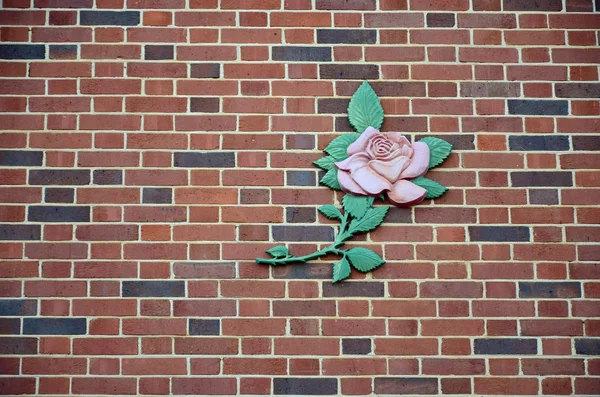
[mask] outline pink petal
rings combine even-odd
[[[351,177],[349,172],[341,170],[339,170],[337,175],[339,184],[344,192],[349,193],[360,195],[368,195]]]
[[[368,166],[364,167],[360,168],[351,173],[352,179],[365,191],[370,195],[377,195],[386,190],[391,190],[391,185],[386,179],[382,177],[374,171]]]
[[[348,171],[353,171],[359,168],[366,166],[370,159],[366,154],[362,153],[357,153],[342,161],[334,163],[337,168],[341,170]]]
[[[410,141],[404,136],[398,132],[390,132],[385,135],[391,140],[399,144],[400,147],[406,146],[405,145],[410,147]]]
[[[400,180],[392,186],[392,190],[387,194],[390,201],[395,205],[401,207],[407,207],[416,204],[420,202],[425,198],[427,191],[420,187],[407,180]]]
[[[355,142],[348,146],[347,150],[347,154],[350,156],[357,153],[365,151],[369,140],[372,136],[380,134],[379,131],[372,127],[368,127],[359,137]]]
[[[393,183],[397,181],[399,177],[402,172],[409,164],[409,158],[407,157],[400,156],[388,161],[374,160],[370,161],[368,166],[370,167],[380,175],[386,178],[389,182]]]
[[[412,145],[414,152],[411,160],[411,164],[404,170],[400,176],[400,178],[405,179],[411,179],[419,177],[424,175],[427,171],[429,166],[430,154],[429,147],[426,143],[422,142],[417,142]]]

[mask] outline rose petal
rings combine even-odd
[[[338,169],[346,171],[353,171],[359,168],[366,166],[370,159],[366,154],[362,153],[357,153],[344,160],[339,162],[335,162],[334,164]]]
[[[411,179],[419,177],[424,175],[427,171],[429,166],[430,154],[429,147],[426,143],[422,142],[417,142],[412,145],[414,152],[413,156],[411,159],[411,164],[404,170],[400,176],[400,178],[405,179]]]
[[[390,201],[395,205],[401,207],[407,207],[419,203],[425,198],[427,191],[419,186],[418,186],[407,180],[400,180],[392,186],[392,190],[387,194]]]
[[[400,156],[388,161],[374,160],[370,161],[368,166],[370,167],[380,175],[386,178],[389,182],[393,183],[397,181],[399,177],[402,172],[410,163],[409,158]]]
[[[349,172],[341,170],[339,170],[337,175],[339,184],[344,192],[349,193],[360,195],[368,195],[351,177]]]
[[[391,140],[399,144],[400,147],[405,146],[405,145],[410,147],[410,141],[404,136],[401,133],[397,132],[390,132],[385,135]]]
[[[381,135],[379,131],[372,127],[368,127],[358,138],[355,142],[348,146],[347,150],[347,154],[350,156],[357,153],[365,151],[368,142],[371,137],[377,135]]]
[[[386,190],[391,190],[391,185],[389,182],[367,166],[364,167],[360,168],[351,173],[352,179],[366,192],[370,195],[377,195]]]

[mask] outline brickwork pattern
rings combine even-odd
[[[2,0],[0,27],[0,394],[53,395],[286,395],[367,395],[371,393],[404,395],[592,395],[600,393],[600,153],[600,85],[598,81],[600,1],[587,0]],[[444,166],[431,172],[432,178],[451,188],[445,196],[410,209],[392,208],[384,225],[357,243],[379,252],[389,263],[369,275],[354,272],[351,280],[332,286],[330,261],[271,268],[252,262],[276,243],[286,243],[298,256],[332,240],[333,224],[315,211],[318,205],[339,203],[341,196],[318,184],[319,173],[311,164],[335,135],[351,130],[345,114],[349,99],[362,80],[370,80],[387,113],[383,131],[402,131],[413,139],[438,135],[456,147]]]

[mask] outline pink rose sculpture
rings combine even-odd
[[[368,127],[355,142],[347,148],[348,159],[334,163],[338,170],[338,181],[343,191],[356,195],[371,196],[378,196],[385,192],[388,198],[394,205],[402,207],[410,206],[421,202],[428,192],[423,188],[409,181],[422,176],[428,171],[430,156],[429,146],[423,142],[410,143],[406,137],[396,132],[391,132],[384,135],[372,127]]]

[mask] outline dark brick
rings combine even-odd
[[[6,299],[2,299],[0,302],[0,316],[35,316],[37,313],[37,300]]]
[[[170,60],[174,59],[174,45],[145,45],[144,50],[144,60]]]
[[[34,335],[85,335],[87,330],[87,322],[85,318],[25,318],[23,325],[23,334]]]
[[[333,378],[274,378],[273,380],[274,388],[273,393],[277,395],[338,395],[337,379]]]
[[[172,203],[172,188],[144,188],[142,194],[142,202],[148,204],[167,204]]]
[[[35,3],[35,8],[93,8],[93,0],[35,0],[34,5]]]
[[[316,213],[314,207],[286,207],[286,222],[291,223],[312,223],[316,221]]]
[[[572,136],[573,148],[574,150],[591,151],[600,151],[600,136]]]
[[[366,355],[372,353],[372,347],[370,339],[342,339],[342,354],[359,355]]]
[[[530,236],[529,227],[523,226],[469,226],[470,241],[502,242],[511,242],[530,241]]]
[[[189,335],[220,335],[220,320],[211,320],[193,319],[189,319]]]
[[[520,97],[520,83],[496,82],[462,82],[460,85],[460,95],[463,97]]]
[[[452,145],[454,150],[475,150],[474,135],[470,134],[452,135],[442,135],[422,134],[416,135],[414,141],[418,141],[425,137],[429,137],[430,136],[439,138],[445,140]]]
[[[93,175],[93,183],[99,185],[118,185],[123,183],[123,170],[94,170]]]
[[[387,214],[385,218],[385,223],[412,223],[412,210],[409,208],[401,208],[393,206],[390,206],[390,209]]]
[[[384,297],[384,284],[381,282],[346,282],[337,284],[327,283],[323,283],[322,287],[323,289],[323,297]]]
[[[77,45],[49,45],[49,59],[77,59]]]
[[[438,383],[436,378],[410,378],[374,378],[375,393],[382,394],[438,394]]]
[[[426,86],[424,82],[405,82],[378,81],[369,83],[379,97],[392,97],[397,98],[400,92],[405,97],[426,97]],[[336,92],[338,96],[344,96],[351,97],[361,84],[362,83],[350,81],[348,82],[336,82]]]
[[[30,225],[4,224],[0,224],[0,240],[41,240],[41,225]]]
[[[566,12],[594,12],[594,0],[566,0]],[[600,4],[600,1],[599,3],[596,4]]]
[[[45,46],[36,44],[37,45],[23,44],[0,44],[0,59],[45,59]]]
[[[11,334],[21,334],[21,324],[20,326],[21,320],[18,318],[0,318],[0,334],[4,335]]]
[[[278,300],[273,302],[273,316],[278,317],[282,316],[285,317],[304,317],[327,316],[335,316],[336,308],[335,301],[331,300]]]
[[[220,78],[220,64],[213,64],[207,63],[209,64],[192,64],[191,67],[190,78]]]
[[[509,114],[522,115],[568,115],[568,101],[564,100],[508,100],[508,106]]]
[[[355,132],[354,128],[349,123],[347,115],[346,116],[342,116],[338,117],[335,118],[335,131],[338,132]]]
[[[330,47],[313,47],[291,46],[274,46],[272,49],[272,59],[275,61],[301,61],[324,62],[328,62],[332,60],[332,51]]]
[[[317,43],[324,44],[374,44],[377,40],[377,30],[359,29],[317,29]]]
[[[522,172],[511,172],[512,187],[539,186],[573,186],[572,176],[571,172],[552,172],[530,171],[526,171]]]
[[[122,286],[122,297],[181,297],[185,296],[185,281],[123,281]]]
[[[382,129],[384,131],[393,131],[416,132],[425,132],[428,130],[427,121],[427,117],[412,117],[410,116],[404,117],[386,116]]]
[[[90,206],[29,206],[28,221],[37,222],[90,222]]]
[[[494,338],[490,339],[474,339],[474,348],[475,354],[498,355],[516,355],[537,354],[537,339],[499,338]]]
[[[578,282],[560,282],[519,282],[519,294],[520,298],[572,298],[581,297],[581,284]]]
[[[451,13],[428,13],[426,18],[428,27],[454,27],[456,22],[455,14]]]
[[[316,9],[319,10],[375,10],[376,6],[376,0],[316,0]]]
[[[269,203],[270,193],[269,189],[240,189],[240,204],[265,204]]]
[[[39,151],[31,151],[9,150],[0,150],[0,166],[17,166],[21,167],[32,166],[41,166],[43,159],[43,152]]]
[[[584,355],[600,355],[600,338],[593,338],[595,339],[589,338],[591,339],[575,339],[575,345],[576,353]]]
[[[555,83],[555,91],[556,97],[567,98],[600,98],[600,83]]]
[[[196,167],[209,168],[213,167],[217,168],[228,167],[226,168],[235,167],[235,153],[231,152],[207,152],[203,153],[185,152],[176,152],[174,157],[175,167]]]
[[[337,114],[347,114],[348,110],[350,99],[342,98],[323,98],[318,100],[318,113]]]
[[[509,144],[510,150],[521,151],[562,151],[569,150],[569,136],[557,136],[553,135],[549,136],[539,135],[526,135],[522,136],[509,136]]]
[[[367,64],[333,64],[329,65],[325,64],[320,66],[320,79],[349,79],[360,80],[379,79],[379,68],[377,65]]]
[[[99,25],[122,26],[132,26],[139,25],[140,21],[140,11],[80,11],[80,25]]]
[[[298,149],[311,150],[315,148],[315,136],[306,134],[296,134],[292,135],[286,135],[286,149]]]
[[[536,204],[551,205],[558,204],[559,200],[558,199],[558,191],[554,189],[530,189],[528,193],[529,193],[529,200],[530,204]]]
[[[29,173],[29,185],[88,185],[90,182],[90,170],[45,169],[43,170],[31,170]]]
[[[316,176],[316,172],[312,171],[286,171],[287,185],[290,186],[316,186],[317,184]]]
[[[45,188],[45,196],[44,201],[47,203],[74,203],[74,188]]]
[[[562,11],[562,0],[503,0],[503,10],[506,11]]]
[[[273,277],[276,279],[330,279],[332,275],[332,271],[331,264],[321,263],[309,263],[305,264],[295,264],[283,266],[278,266],[273,268]]]
[[[272,236],[275,241],[333,241],[334,237],[334,231],[332,227],[328,226],[272,226]]]
[[[33,337],[0,337],[0,354],[38,354],[38,339]]]
[[[190,111],[195,112],[216,113],[220,111],[220,103],[219,98],[214,97],[208,98],[197,97],[193,98],[190,98]]]

